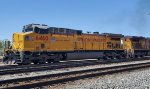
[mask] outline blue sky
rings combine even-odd
[[[76,29],[83,30],[84,32],[89,31],[91,32],[98,31],[101,33],[107,32],[108,33],[119,33],[127,35],[139,35],[143,36],[150,37],[150,14],[150,4],[150,0],[0,0],[0,39],[11,39],[14,32],[21,32],[23,25],[25,25],[31,23],[37,23],[46,24],[50,26],[61,27],[71,28]]]

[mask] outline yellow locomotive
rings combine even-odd
[[[95,58],[99,59],[103,58],[104,59],[112,59],[116,58],[120,59],[123,58],[138,57],[142,57],[149,54],[150,48],[150,41],[148,38],[140,37],[134,37],[132,36],[128,37],[121,34],[116,34],[106,33],[100,34],[97,32],[92,33],[94,34],[90,34],[82,33],[82,30],[77,30],[65,28],[50,27],[46,25],[42,24],[30,24],[25,26],[24,25],[22,33],[14,33],[13,36],[12,42],[12,46],[10,49],[6,50],[4,55],[3,62],[6,63],[28,64],[33,63],[35,64],[49,62],[47,63],[54,62],[59,62],[60,60],[71,59]]]

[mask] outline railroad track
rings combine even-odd
[[[13,74],[23,73],[34,72],[38,71],[51,70],[57,69],[68,68],[82,66],[80,67],[84,66],[95,65],[101,64],[105,64],[107,62],[103,62],[96,60],[88,60],[84,61],[80,61],[66,62],[57,63],[47,64],[33,65],[27,65],[19,66],[15,66],[1,67],[0,70],[0,75]]]
[[[85,66],[96,65],[103,64],[118,63],[110,60],[105,61],[93,60],[85,60],[83,61],[69,61],[57,63],[47,64],[31,65],[22,65],[20,66],[16,65],[4,66],[0,66],[0,75],[14,74],[23,73],[34,72],[39,71],[50,70],[59,69],[66,68],[77,67],[81,66],[79,67]],[[134,60],[127,60],[129,61],[125,60],[122,60],[122,62],[130,62]],[[138,59],[133,59],[137,61],[142,61],[140,58]],[[143,58],[141,59],[145,60],[146,60],[150,58],[145,58],[143,59]]]
[[[116,66],[108,67],[99,68],[91,69],[87,69],[81,70],[83,69],[77,70],[75,70],[67,72],[55,74],[51,74],[47,75],[38,76],[23,78],[15,79],[0,81],[0,88],[14,89],[31,88],[43,88],[41,87],[46,86],[54,84],[62,83],[66,82],[73,81],[86,78],[98,76],[108,74],[116,73],[126,71],[138,69],[143,68],[150,67],[150,62],[146,62],[148,63],[141,63],[125,65]]]
[[[50,70],[59,69],[66,68],[77,67],[81,66],[79,67],[85,66],[96,65],[103,64],[116,63],[116,62],[108,60],[107,61],[91,60],[85,60],[83,61],[69,61],[57,63],[47,64],[31,65],[25,65],[19,66],[15,65],[5,66],[0,66],[0,75],[13,74],[23,73],[34,72],[39,71]],[[127,62],[131,62],[133,60],[127,60],[129,61],[125,61]],[[143,60],[137,59],[135,60],[139,60],[141,61]],[[149,58],[145,58],[145,60],[147,59]],[[126,60],[121,60],[124,61]]]

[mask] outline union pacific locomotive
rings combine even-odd
[[[104,33],[100,34],[99,32],[95,32],[92,34],[83,33],[82,30],[77,30],[65,28],[51,27],[48,26],[43,24],[30,24],[23,27],[22,33],[15,33],[13,34],[12,45],[9,49],[5,50],[5,52],[3,60],[4,63],[9,63],[9,64],[13,63],[20,64],[28,64],[33,63],[35,64],[40,63],[44,63],[49,62],[47,63],[55,62],[59,62],[60,60],[73,59],[83,59],[87,58],[106,59],[118,59],[127,58],[125,59],[131,58],[135,58],[142,57],[146,56],[150,54],[150,38],[141,37],[135,36],[125,36],[121,34]]]

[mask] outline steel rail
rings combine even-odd
[[[27,81],[39,81],[35,83],[29,83],[17,86],[5,87],[8,89],[16,89],[29,88],[40,87],[49,85],[54,84],[62,83],[65,82],[72,81],[76,80],[81,79],[92,77],[98,76],[100,75],[109,74],[121,72],[126,71],[138,69],[143,68],[150,67],[150,62],[146,62],[148,63],[142,63],[132,64],[124,65],[109,67],[107,67],[92,69],[83,70],[73,71],[63,73],[55,74],[46,75],[38,76],[23,78],[15,79],[0,81],[0,85],[3,86],[1,85],[6,84],[8,85],[12,83],[13,84],[17,83],[18,84],[19,82],[23,82],[25,83]],[[49,79],[46,81],[41,81],[44,79]]]
[[[30,65],[16,66],[12,67],[14,66],[5,67],[7,68],[0,67],[0,75],[13,74],[23,73],[34,72],[38,71],[51,70],[57,69],[68,68],[77,67],[81,66],[79,67],[94,65],[105,64],[114,63],[118,63],[116,62],[112,62],[109,60],[108,60],[104,62],[97,60],[84,60],[86,61],[82,61],[66,62],[56,63],[52,64],[54,63],[50,64],[46,64],[34,65]],[[126,62],[130,62],[133,60],[129,60]],[[143,60],[137,59],[141,61]]]

